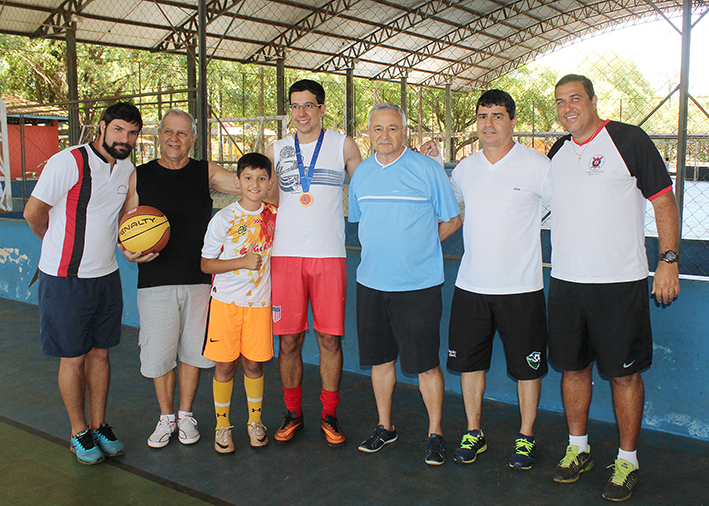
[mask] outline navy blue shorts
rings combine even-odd
[[[420,290],[397,292],[386,292],[372,289],[357,283],[357,322],[360,362],[361,366],[371,366],[384,364],[395,360],[400,355],[401,370],[410,374],[420,374],[439,366],[440,330],[440,322],[442,314],[442,304],[441,285]]]
[[[121,323],[123,308],[122,290],[119,271],[115,270],[112,274],[97,278],[56,277],[40,272],[38,295],[39,300],[40,334],[41,349],[44,355],[70,358],[82,356],[93,348],[106,349],[116,346],[120,343]]]

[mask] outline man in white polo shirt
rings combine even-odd
[[[599,118],[593,84],[584,76],[569,74],[556,84],[555,95],[560,124],[571,134],[560,138],[549,152],[552,170],[552,268],[548,302],[549,324],[549,360],[563,371],[562,392],[569,433],[569,443],[564,457],[554,471],[554,481],[570,484],[593,467],[588,441],[587,426],[593,385],[591,368],[597,363],[599,372],[610,379],[620,438],[620,446],[613,473],[604,490],[603,497],[612,501],[621,501],[630,497],[638,478],[637,442],[641,427],[644,402],[644,386],[640,373],[651,366],[653,353],[648,294],[648,264],[644,240],[645,201],[652,203],[658,232],[660,257],[654,276],[652,292],[658,303],[669,305],[679,294],[677,254],[678,236],[678,212],[672,189],[672,182],[661,157],[650,138],[638,127]]]
[[[543,200],[551,200],[550,160],[535,150],[516,143],[512,136],[517,121],[515,102],[509,94],[500,90],[488,90],[477,101],[477,134],[482,150],[462,160],[452,173],[452,182],[458,201],[466,204],[463,234],[465,249],[458,274],[451,308],[448,368],[461,374],[461,384],[468,425],[455,456],[455,462],[467,464],[475,462],[477,455],[488,449],[481,425],[481,411],[486,379],[486,370],[490,368],[494,335],[498,331],[505,351],[508,374],[516,380],[521,416],[521,424],[509,465],[516,469],[530,469],[534,464],[536,453],[534,428],[541,391],[541,378],[547,371],[546,353],[547,335],[545,300],[543,289],[541,243],[540,231]]]
[[[128,157],[136,143],[142,124],[140,111],[130,103],[117,103],[107,108],[99,124],[99,136],[93,143],[67,148],[49,159],[25,208],[24,216],[31,229],[43,242],[39,266],[39,283],[40,337],[43,355],[61,357],[58,378],[59,387],[71,424],[71,449],[82,464],[95,464],[123,453],[124,447],[104,420],[110,376],[109,349],[119,344],[123,303],[116,253],[119,211],[123,208],[134,166]],[[88,397],[88,424],[85,415],[85,397]]]

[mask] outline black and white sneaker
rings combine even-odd
[[[378,425],[372,434],[364,441],[359,445],[358,449],[363,452],[368,453],[373,453],[378,451],[386,444],[394,442],[398,439],[398,435],[395,429],[390,431],[385,429],[382,425]]]
[[[426,445],[425,463],[429,465],[442,465],[446,460],[446,453],[444,440],[442,436],[437,434],[431,434],[428,439]]]

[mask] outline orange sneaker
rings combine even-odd
[[[273,436],[274,440],[280,444],[284,444],[290,441],[294,438],[296,432],[302,430],[304,426],[302,415],[297,417],[295,416],[295,412],[286,412],[284,420],[281,426]]]
[[[340,447],[345,445],[346,439],[339,426],[338,419],[328,414],[321,422],[321,430],[325,435],[327,444],[332,447]]]

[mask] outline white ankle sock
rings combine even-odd
[[[637,450],[631,452],[625,451],[619,448],[618,454],[617,458],[622,459],[632,464],[637,470],[639,467],[637,456]]]
[[[581,436],[577,436],[569,435],[569,445],[575,445],[579,448],[579,453],[583,453],[588,451],[588,434]]]

